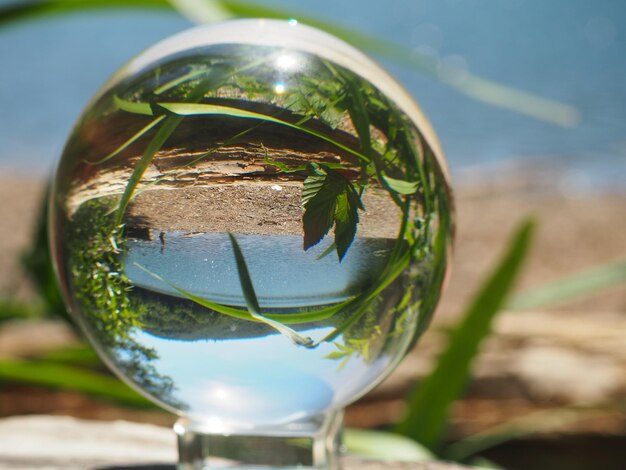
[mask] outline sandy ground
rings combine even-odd
[[[555,404],[616,403],[626,397],[626,344],[622,341],[626,322],[626,284],[590,296],[529,312],[504,313],[495,325],[495,335],[487,344],[475,370],[477,379],[468,398],[457,406],[455,417],[458,433],[471,432],[541,407]],[[518,290],[534,287],[592,267],[626,258],[626,194],[562,195],[548,184],[530,188],[513,175],[496,181],[462,182],[457,185],[457,236],[452,277],[434,322],[441,326],[452,322],[500,255],[515,227],[524,217],[533,216],[538,223],[536,237]],[[19,255],[28,245],[44,185],[42,181],[4,174],[0,179],[0,295],[27,298],[33,294],[19,267]],[[356,405],[348,415],[349,423],[359,425],[379,425],[397,418],[403,412],[401,397],[415,378],[426,373],[444,341],[440,330],[435,325],[393,376],[373,393],[368,400]],[[47,393],[35,390],[20,402],[20,393],[12,397],[11,410],[0,409],[0,415],[15,412],[40,412],[63,411],[82,416],[113,418],[121,415],[108,407],[96,407],[74,394],[61,394],[55,400]],[[626,422],[623,415],[613,414],[609,418],[584,429],[623,430]],[[0,355],[9,338],[18,339],[19,331],[8,331],[5,326],[4,335],[0,334]],[[132,419],[156,421],[154,417],[124,411],[122,416]],[[156,418],[161,424],[170,418]],[[59,341],[67,341],[61,332]],[[55,334],[45,333],[46,337],[53,338]]]

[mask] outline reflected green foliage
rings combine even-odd
[[[158,357],[155,351],[136,342],[132,336],[133,330],[141,325],[140,319],[147,306],[132,301],[129,294],[132,287],[125,274],[118,255],[124,249],[122,232],[124,228],[116,224],[111,214],[115,201],[111,200],[92,200],[83,204],[74,216],[74,221],[65,239],[69,256],[68,268],[73,279],[73,295],[76,303],[84,313],[87,331],[101,339],[106,354],[116,356],[116,363],[125,373],[129,377],[143,389],[169,403],[177,403],[173,397],[174,387],[171,379],[158,374],[150,362]]]
[[[437,182],[444,179],[428,144],[406,115],[374,86],[340,66],[304,53],[299,53],[315,72],[315,80],[300,72],[289,80],[296,84],[278,92],[270,87],[275,69],[274,61],[280,51],[273,48],[223,44],[188,58],[178,58],[125,84],[111,96],[110,112],[140,117],[151,116],[151,120],[138,131],[142,137],[154,132],[132,172],[116,210],[116,223],[123,222],[126,209],[140,187],[140,182],[158,152],[179,127],[191,119],[219,117],[234,119],[245,127],[224,144],[194,159],[192,164],[234,143],[245,143],[242,137],[259,128],[283,127],[328,143],[342,156],[335,161],[313,161],[293,168],[269,156],[266,149],[265,161],[274,167],[277,174],[304,180],[302,190],[304,250],[317,244],[333,229],[334,235],[333,248],[341,262],[357,234],[363,195],[372,188],[383,189],[402,212],[402,221],[392,253],[384,269],[370,287],[355,297],[336,305],[301,314],[261,315],[249,307],[247,312],[200,298],[141,266],[148,274],[173,288],[186,298],[215,312],[238,318],[265,322],[302,345],[306,340],[284,325],[346,313],[346,319],[321,341],[329,342],[359,327],[359,334],[343,347],[366,358],[371,354],[359,346],[361,341],[376,336],[376,330],[363,331],[364,319],[379,302],[378,296],[408,268],[416,279],[421,274],[426,277],[429,289],[410,290],[415,294],[429,296],[418,307],[406,301],[402,307],[423,317],[419,333],[425,329],[437,301],[446,264],[451,222],[448,192]],[[140,141],[139,133],[134,133],[117,149],[124,149]],[[245,288],[245,276],[241,279],[244,295],[253,291]],[[431,277],[431,265],[441,264]],[[108,156],[95,165],[109,160]]]

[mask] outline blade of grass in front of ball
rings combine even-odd
[[[295,344],[309,348],[316,346],[311,338],[300,335],[292,329],[285,325],[277,321],[268,318],[262,315],[260,307],[243,253],[234,235],[229,232],[228,234],[233,248],[240,282],[248,310],[252,317],[268,325],[291,340]]]

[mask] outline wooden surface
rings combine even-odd
[[[132,423],[124,421],[107,422],[87,421],[68,417],[48,416],[9,417],[0,421],[0,470],[127,470],[174,470],[177,456],[174,432],[167,428],[152,425]],[[463,467],[439,462],[424,462],[420,463],[367,461],[346,456],[343,461],[344,470],[372,470],[379,469],[402,470],[462,470]]]

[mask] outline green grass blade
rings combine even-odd
[[[98,160],[94,161],[87,161],[87,163],[94,165],[102,164],[107,161],[116,156],[134,143],[149,132],[153,128],[163,120],[166,116],[162,115],[154,119],[148,124],[141,129],[122,144],[113,151],[104,157]]]
[[[575,107],[519,90],[470,73],[466,74],[465,79],[461,82],[453,78],[451,74],[440,74],[438,61],[428,56],[417,54],[411,49],[391,41],[337,25],[326,20],[291,10],[275,9],[239,1],[224,1],[218,2],[222,8],[239,17],[258,17],[282,19],[296,18],[305,23],[333,34],[358,47],[396,62],[420,73],[429,75],[462,93],[484,103],[518,112],[559,126],[568,127],[575,126],[580,120],[580,113]],[[119,8],[173,8],[169,1],[163,0],[40,0],[0,7],[0,26],[14,23],[18,21],[56,14],[67,13],[92,9]]]
[[[2,360],[0,364],[0,381],[18,382],[47,388],[72,390],[107,399],[123,404],[136,407],[153,407],[151,403],[115,378],[76,367],[48,362],[36,361]]]
[[[48,240],[48,198],[49,188],[47,187],[42,198],[33,235],[30,246],[21,256],[21,264],[36,289],[43,304],[41,308],[41,315],[61,317],[69,323],[72,327],[76,328],[73,320],[68,313],[59,288],[52,264],[52,260]]]
[[[412,440],[394,433],[361,429],[347,428],[344,432],[344,443],[346,447],[347,454],[353,456],[370,459],[375,459],[381,461],[394,461],[417,462],[430,460],[434,460],[435,456],[429,451]]]
[[[514,296],[508,305],[509,309],[518,310],[533,309],[576,298],[591,295],[600,291],[626,282],[626,260],[622,260],[593,268],[534,289],[523,292]]]
[[[272,116],[236,108],[228,106],[202,103],[157,103],[157,106],[161,107],[170,112],[180,116],[211,115],[223,115],[240,118],[260,120],[281,125],[301,131],[321,139],[345,151],[354,155],[364,161],[369,163],[369,158],[361,152],[355,150],[341,143],[322,133],[306,127],[297,123],[291,123]]]
[[[153,116],[153,109],[150,103],[138,102],[134,102],[123,99],[114,94],[113,100],[118,109],[131,113],[149,116]]]
[[[44,313],[41,305],[37,303],[27,303],[8,298],[0,298],[0,322],[17,319],[25,319],[42,317]]]
[[[463,81],[456,80],[453,74],[441,74],[440,61],[425,54],[418,54],[413,50],[400,44],[379,37],[341,26],[333,22],[290,9],[287,11],[253,4],[243,1],[222,0],[222,4],[238,17],[258,17],[282,19],[295,18],[302,22],[326,31],[360,48],[381,56],[415,71],[427,75],[476,100],[498,107],[524,114],[549,123],[564,127],[574,127],[580,120],[580,113],[575,107],[538,96],[528,92],[504,85],[471,73],[465,73]]]
[[[381,173],[381,177],[389,188],[398,193],[404,195],[409,195],[413,194],[418,191],[419,185],[419,181],[415,181],[415,182],[396,179],[390,177],[383,173]]]
[[[222,314],[231,316],[242,320],[253,321],[259,321],[250,315],[247,310],[237,308],[216,303],[195,295],[186,290],[179,287],[141,265],[137,263],[132,264],[147,273],[152,277],[169,286],[175,290],[184,297],[204,307]],[[354,297],[340,303],[307,312],[288,314],[277,314],[279,315],[267,314],[263,317],[278,321],[284,324],[298,324],[324,320],[329,318],[346,308],[354,301]]]
[[[242,250],[233,234],[229,232],[228,234],[234,253],[240,282],[246,304],[248,309],[251,314],[260,314],[261,310],[253,285]]]
[[[254,319],[246,310],[215,303],[193,294],[187,290],[183,289],[172,283],[138,263],[134,262],[133,265],[146,273],[155,279],[169,286],[186,298],[202,306],[215,311],[219,313],[243,320],[254,321]]]
[[[207,73],[207,69],[203,68],[198,68],[200,69],[193,70],[175,79],[160,86],[154,90],[154,95],[159,95],[185,82],[201,76],[206,73]]]
[[[124,9],[136,9],[140,8],[153,9],[171,9],[171,3],[167,0],[84,0],[80,1],[76,0],[29,0],[31,1],[16,2],[6,5],[0,6],[0,27],[20,21],[34,19],[47,16],[68,13],[79,12],[87,10],[94,10],[115,8]]]
[[[67,365],[87,367],[96,367],[102,365],[102,362],[94,350],[86,344],[78,346],[70,347],[48,351],[36,357],[40,361],[58,363]]]
[[[504,304],[525,259],[535,224],[529,220],[521,224],[500,263],[484,284],[463,316],[459,325],[451,332],[447,348],[441,355],[433,371],[409,397],[409,410],[403,421],[397,425],[396,430],[432,450],[436,448],[445,429],[448,411],[451,405],[460,395],[469,377],[471,364],[477,354],[482,340],[488,336],[492,320]]]
[[[313,347],[315,342],[309,337],[305,337],[300,335],[295,331],[284,324],[278,321],[268,318],[261,314],[261,310],[243,253],[234,235],[229,232],[228,234],[234,251],[240,283],[250,315],[257,320],[266,324],[285,336],[295,344],[306,347]]]
[[[463,461],[478,453],[508,441],[540,433],[554,433],[567,428],[573,424],[586,420],[614,415],[616,410],[594,408],[563,407],[537,411],[520,417],[514,418],[504,423],[493,426],[485,430],[453,443],[446,447],[442,457],[454,461]]]
[[[123,217],[128,206],[134,195],[135,191],[145,172],[151,163],[155,155],[161,148],[178,126],[183,118],[180,116],[167,116],[154,137],[148,145],[141,158],[135,167],[126,185],[123,193],[116,210],[116,226],[122,225]]]

